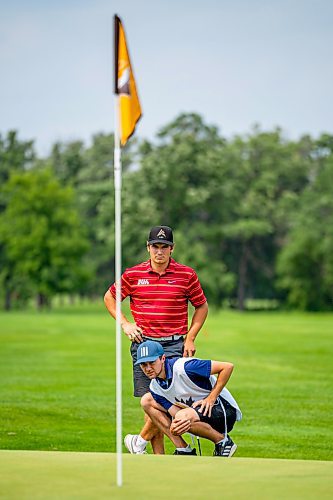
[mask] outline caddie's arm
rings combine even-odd
[[[196,337],[198,333],[202,327],[206,319],[208,312],[208,304],[207,302],[195,308],[195,311],[193,315],[190,327],[188,331],[184,345],[184,357],[191,357],[195,355],[196,349],[194,342]]]
[[[218,396],[227,383],[232,373],[234,367],[233,363],[225,362],[211,361],[211,375],[217,375],[217,380],[215,385],[208,396],[204,399],[195,402],[192,406],[194,408],[200,406],[199,411],[205,416],[211,416],[211,411]]]
[[[121,326],[125,334],[131,341],[135,341],[140,343],[143,340],[141,336],[142,332],[142,329],[134,323],[130,322],[121,311]],[[116,301],[110,291],[108,289],[104,296],[104,303],[110,314],[116,320]]]

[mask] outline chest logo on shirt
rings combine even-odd
[[[147,279],[139,279],[137,285],[149,285],[149,280]]]
[[[182,408],[191,407],[195,401],[194,401],[191,396],[189,399],[184,400],[183,398],[179,399],[176,396],[175,399],[175,405]]]

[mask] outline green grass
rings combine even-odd
[[[114,323],[100,304],[82,308],[78,306],[64,308],[40,314],[33,312],[0,313],[0,449],[25,450],[53,450],[111,452],[115,451],[115,346]],[[333,327],[333,314],[271,313],[241,313],[221,311],[211,312],[197,343],[199,357],[233,361],[236,369],[228,386],[240,404],[244,417],[241,423],[236,424],[232,436],[238,446],[237,457],[260,457],[329,460],[333,459],[332,391]],[[138,400],[132,397],[131,365],[128,342],[123,338],[123,433],[138,432],[141,426],[142,416]],[[204,455],[211,455],[213,447],[210,442],[203,442]],[[171,453],[174,447],[168,443],[166,452]]]
[[[231,460],[211,457],[180,457],[147,455],[143,456],[123,455],[123,487],[116,487],[116,458],[114,454],[100,453],[83,453],[0,451],[0,472],[1,498],[26,500],[81,499],[135,499],[139,500],[156,498],[161,499],[227,499],[266,500],[283,499],[304,500],[318,498],[323,500],[332,498],[333,478],[333,462],[264,459],[232,458]]]

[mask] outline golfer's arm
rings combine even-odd
[[[202,327],[204,323],[208,313],[208,304],[206,301],[205,303],[196,308],[194,313],[192,319],[190,327],[188,331],[187,338],[189,340],[194,341],[198,333]]]
[[[217,379],[216,383],[211,392],[210,395],[216,399],[220,393],[227,383],[232,373],[234,366],[232,363],[227,362],[223,362],[211,361],[211,375],[217,375]]]
[[[104,296],[104,301],[105,305],[111,316],[115,319],[116,319],[116,301],[109,290],[108,289]],[[122,312],[121,313],[121,325],[122,327],[124,323],[128,323],[129,322]]]

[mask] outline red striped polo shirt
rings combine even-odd
[[[183,334],[187,334],[188,328],[188,301],[196,308],[205,303],[206,299],[196,273],[192,268],[178,263],[171,258],[169,264],[163,275],[153,271],[149,260],[126,270],[122,276],[122,301],[130,295],[130,307],[135,322],[142,330],[144,335],[154,337],[162,337]],[[111,294],[116,297],[115,283],[110,288]]]

